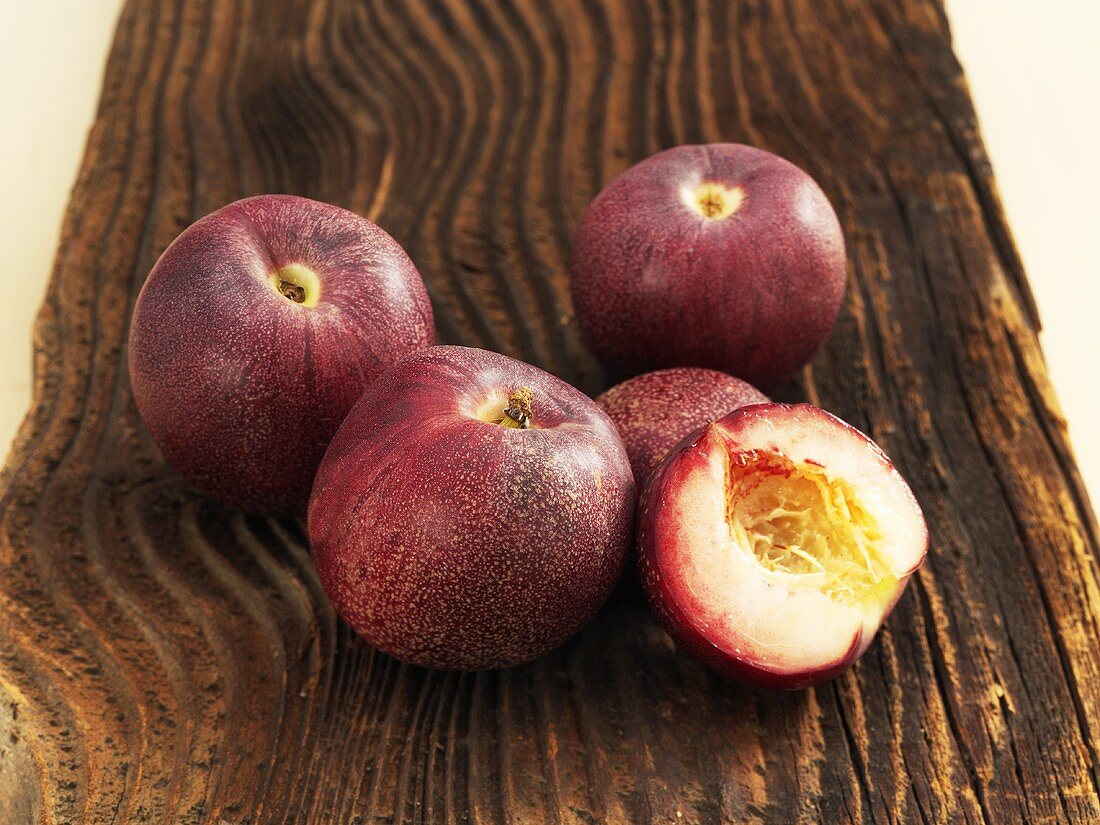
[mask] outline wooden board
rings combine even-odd
[[[0,822],[10,823],[739,822],[1100,822],[1100,598],[1097,533],[1036,342],[1036,321],[939,0],[433,0],[350,2],[343,0],[131,0],[122,16],[46,300],[35,328],[36,398],[0,482]],[[925,507],[933,540],[928,562],[860,666],[831,685],[783,696],[725,684],[676,651],[636,598],[619,596],[575,641],[532,665],[494,674],[424,672],[373,653],[334,618],[311,570],[301,524],[244,517],[199,498],[164,465],[138,422],[126,380],[124,345],[132,301],[157,255],[188,222],[241,195],[288,191],[341,204],[377,220],[407,246],[429,283],[443,340],[491,347],[534,362],[595,393],[606,380],[582,346],[567,296],[566,259],[570,236],[590,198],[628,164],[673,143],[746,141],[788,156],[819,179],[843,217],[851,258],[847,304],[831,341],[785,396],[815,401],[869,432],[896,460]]]

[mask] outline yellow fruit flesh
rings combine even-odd
[[[752,451],[731,455],[727,479],[727,516],[732,539],[762,568],[766,576],[782,576],[786,585],[816,587],[832,598],[855,605],[882,591],[884,584],[895,580],[882,557],[883,535],[875,518],[864,508],[851,485],[842,479],[831,478],[823,467],[804,462],[794,462],[780,453]]]

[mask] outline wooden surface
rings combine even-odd
[[[1100,819],[1100,596],[1097,535],[1037,346],[1035,313],[1000,207],[941,8],[935,0],[772,0],[688,4],[669,0],[443,0],[436,2],[133,0],[123,14],[46,302],[36,323],[36,399],[0,481],[0,822],[100,823],[647,822],[1094,822]],[[724,684],[675,651],[635,597],[621,594],[576,640],[535,664],[496,674],[418,671],[373,653],[334,618],[311,572],[301,524],[246,518],[199,498],[166,469],[135,416],[122,355],[131,304],[155,257],[189,221],[239,196],[277,190],[333,201],[373,217],[404,243],[429,283],[443,340],[491,347],[539,364],[595,393],[606,381],[581,344],[568,302],[565,266],[570,233],[599,187],[632,162],[670,144],[716,140],[748,141],[790,157],[820,180],[843,218],[851,258],[848,302],[831,341],[784,397],[816,401],[870,433],[895,459],[925,507],[933,540],[928,562],[859,666],[835,683],[797,695],[775,695]]]

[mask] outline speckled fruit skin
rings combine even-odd
[[[767,391],[792,377],[823,343],[835,323],[845,290],[846,258],[841,226],[824,193],[807,173],[780,157],[739,143],[680,146],[657,154],[626,170],[600,193],[584,215],[575,240],[571,264],[573,302],[584,336],[597,357],[615,374],[628,375],[669,366],[701,366],[729,372]],[[682,191],[708,181],[742,189],[744,198],[737,210],[725,218],[707,219],[684,203]]]
[[[135,402],[152,436],[174,468],[197,488],[226,503],[253,512],[303,515],[316,469],[333,434],[358,397],[387,365],[407,354],[433,344],[433,312],[421,278],[405,251],[381,228],[350,211],[300,197],[273,195],[244,199],[221,208],[185,230],[160,257],[138,297],[129,338],[129,371]],[[312,308],[285,298],[268,280],[272,272],[291,263],[309,266],[320,280],[320,301]]]
[[[689,562],[677,556],[684,546],[684,537],[693,527],[674,516],[676,495],[688,485],[692,476],[702,472],[714,452],[725,449],[730,441],[736,442],[738,431],[756,419],[770,419],[774,426],[784,427],[792,414],[807,413],[823,416],[855,437],[887,474],[897,475],[890,460],[867,436],[829,413],[807,404],[792,405],[769,403],[747,406],[697,430],[668,453],[655,472],[639,501],[638,526],[638,567],[643,589],[655,617],[681,648],[715,672],[735,681],[773,690],[797,690],[827,682],[851,667],[873,641],[874,633],[897,604],[909,580],[923,562],[928,547],[928,534],[919,506],[906,485],[905,493],[919,526],[914,544],[920,548],[918,559],[900,577],[892,597],[883,604],[869,631],[856,633],[845,651],[829,664],[778,672],[733,651],[734,640],[718,636],[710,623],[687,605],[682,591],[675,582],[677,567]],[[822,621],[821,616],[810,616],[809,621]]]
[[[340,615],[370,644],[402,660],[422,666],[472,670],[506,667],[540,656],[570,638],[604,603],[622,571],[632,529],[635,489],[624,446],[606,414],[580,391],[535,367],[489,351],[441,345],[409,357],[385,372],[362,397],[334,438],[319,469],[309,509],[308,525],[313,556],[322,584]],[[526,386],[533,392],[532,429],[510,429],[486,420],[506,406],[508,394]]]
[[[640,490],[667,452],[700,427],[743,406],[767,402],[768,397],[746,382],[722,372],[701,368],[684,367],[660,370],[636,376],[609,389],[595,399],[615,424],[627,450],[636,484]]]

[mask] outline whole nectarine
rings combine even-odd
[[[766,390],[792,377],[823,343],[835,323],[845,289],[846,259],[841,226],[824,193],[809,175],[790,162],[768,152],[736,143],[678,147],[659,153],[626,170],[601,192],[585,213],[576,236],[571,264],[573,302],[584,336],[599,359],[614,373],[630,375],[662,367],[697,366],[726,371]]]
[[[441,668],[476,669],[504,667],[529,660],[561,644],[595,613],[610,594],[622,570],[632,530],[635,490],[626,453],[610,419],[581,391],[535,367],[485,350],[443,345],[411,355],[386,371],[364,394],[333,439],[318,472],[307,518],[312,552],[321,581],[339,614],[370,644],[406,662]]]
[[[264,513],[304,513],[317,464],[345,414],[383,368],[404,355],[430,345],[434,339],[432,309],[420,276],[404,250],[379,226],[345,209],[296,196],[275,195],[250,198],[225,206],[186,229],[161,255],[141,291],[134,311],[129,340],[129,372],[135,401],[152,437],[175,469],[201,490],[229,504]]]
[[[715,370],[688,367],[665,369],[643,374],[627,380],[607,390],[595,399],[615,424],[626,447],[637,486],[640,491],[654,469],[667,452],[684,438],[709,421],[717,419],[745,405],[767,402],[768,398],[745,381]]]

